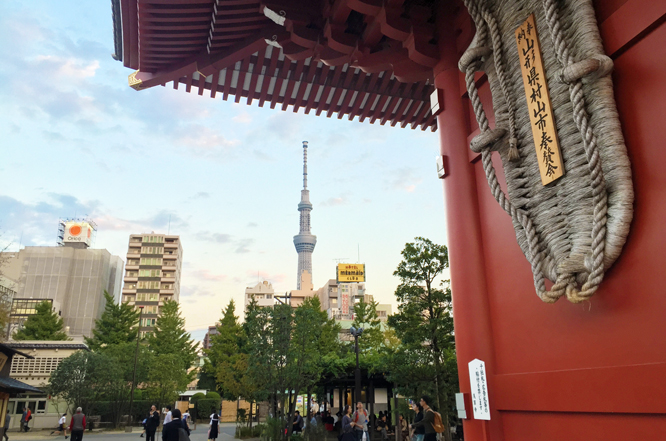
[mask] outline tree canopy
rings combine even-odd
[[[65,332],[63,319],[56,313],[52,309],[51,303],[47,301],[39,303],[36,307],[36,313],[28,317],[22,328],[17,331],[13,337],[16,340],[51,340],[56,341],[71,340]]]
[[[85,337],[85,342],[91,350],[98,350],[104,347],[136,342],[138,330],[137,326],[139,314],[133,307],[127,303],[116,304],[113,297],[105,290],[103,294],[106,302],[104,310],[101,317],[96,320],[92,337]]]
[[[155,325],[154,330],[147,338],[147,342],[152,352],[156,355],[174,355],[185,369],[192,367],[197,357],[197,349],[196,344],[191,340],[191,336],[185,329],[185,319],[181,317],[180,310],[178,302],[171,300],[166,300],[160,310],[160,314],[157,319]]]
[[[448,249],[444,246],[435,244],[427,239],[417,237],[413,243],[407,243],[402,253],[403,258],[394,274],[400,278],[400,284],[397,288],[395,294],[400,303],[397,313],[389,317],[388,323],[394,330],[401,344],[388,355],[387,363],[390,367],[389,379],[395,382],[403,395],[410,396],[425,393],[431,393],[446,425],[448,419],[449,409],[453,408],[453,392],[458,389],[451,298],[451,293],[448,280],[436,281],[448,267]]]

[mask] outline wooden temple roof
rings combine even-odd
[[[396,126],[436,130],[436,119],[431,110],[430,97],[433,92],[433,68],[439,60],[434,20],[436,0],[112,0],[116,58],[135,71],[129,77],[130,86],[138,90],[168,84],[214,98],[219,95],[225,100],[253,102],[296,112],[300,109],[320,115],[354,118]]]

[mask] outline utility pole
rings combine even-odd
[[[143,307],[145,306],[139,306],[140,311],[137,332],[137,343],[135,351],[134,369],[133,374],[133,379],[131,388],[129,410],[128,421],[128,425],[126,428],[126,432],[131,432],[132,430],[131,422],[132,422],[133,401],[133,397],[136,383],[136,375],[138,360],[138,352],[140,340],[140,331],[142,315]]]
[[[352,326],[349,331],[352,336],[354,336],[355,340],[356,363],[355,376],[355,390],[356,402],[361,401],[361,373],[359,361],[359,348],[358,341],[359,337],[363,332],[363,328],[356,328]]]

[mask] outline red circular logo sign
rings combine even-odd
[[[75,226],[70,227],[69,231],[70,235],[75,236],[76,236],[80,235],[82,230],[81,226],[77,225],[73,225]]]

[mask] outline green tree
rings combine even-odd
[[[445,436],[450,439],[448,428],[450,410],[453,406],[453,392],[458,388],[452,313],[451,294],[448,280],[437,281],[448,267],[448,251],[446,246],[438,245],[425,238],[417,237],[413,243],[407,243],[402,253],[403,259],[394,273],[401,281],[395,293],[397,299],[400,303],[397,313],[389,317],[388,322],[402,343],[388,358],[389,378],[402,388],[403,395],[415,395],[432,390],[438,408],[447,427]]]
[[[378,316],[377,310],[378,302],[374,301],[367,303],[363,300],[354,305],[354,319],[351,325],[356,328],[363,328],[363,333],[359,338],[360,363],[362,367],[372,372],[379,370],[378,366],[381,351],[384,346],[384,334],[381,328],[381,323]],[[354,358],[353,364],[355,367],[355,344],[352,340],[350,353]]]
[[[290,349],[287,355],[287,381],[285,385],[288,389],[296,392],[289,396],[288,421],[292,419],[295,409],[297,395],[305,392],[309,396],[316,384],[320,379],[325,367],[330,363],[330,358],[337,356],[337,347],[336,343],[340,328],[333,319],[329,319],[326,312],[321,310],[321,306],[318,296],[308,297],[294,311]],[[289,425],[289,435],[291,435],[293,425]]]
[[[185,320],[181,316],[178,302],[171,300],[167,300],[161,308],[160,313],[156,321],[154,331],[148,336],[147,341],[151,351],[156,355],[175,355],[181,362],[181,366],[186,370],[193,366],[197,357],[197,352],[196,343],[191,340],[191,335],[185,331]]]
[[[123,381],[120,367],[115,359],[104,354],[85,351],[78,351],[60,362],[56,370],[51,373],[47,389],[48,393],[53,396],[61,397],[67,402],[70,412],[78,406],[82,407],[85,413],[92,414],[95,410],[95,405],[116,390],[123,387]]]
[[[145,391],[147,396],[157,404],[158,408],[175,402],[178,397],[178,392],[186,390],[191,377],[183,367],[183,360],[178,354],[157,354],[151,358],[151,363],[148,372]]]
[[[104,297],[106,302],[104,310],[101,317],[95,321],[95,326],[92,337],[85,337],[85,341],[89,348],[94,351],[110,346],[116,346],[135,342],[137,337],[139,312],[132,306],[127,303],[115,304],[113,297],[105,290]]]
[[[242,393],[239,385],[240,377],[246,373],[235,365],[241,356],[241,351],[243,344],[243,330],[235,313],[235,303],[232,299],[223,311],[223,317],[216,326],[218,333],[211,336],[211,347],[204,351],[208,358],[204,366],[205,371],[214,375],[216,381],[217,389],[225,399],[235,401]]]
[[[22,328],[16,332],[13,336],[15,340],[52,340],[56,341],[71,340],[64,331],[64,326],[63,319],[56,313],[52,309],[50,302],[45,301],[40,303],[36,307],[36,314],[29,316]]]

